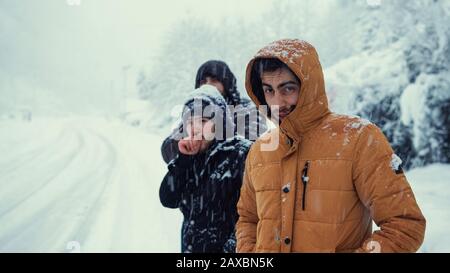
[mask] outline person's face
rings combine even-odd
[[[198,117],[194,116],[187,119],[187,127],[186,127],[188,134],[189,138],[193,140],[201,141],[200,152],[205,151],[211,144],[215,137],[215,129],[213,120],[207,119],[208,118]]]
[[[205,79],[200,82],[200,86],[202,86],[206,84],[209,85],[216,87],[219,92],[223,95],[225,94],[224,90],[224,86],[223,85],[220,81],[213,77],[206,77]]]
[[[295,109],[299,97],[300,89],[300,84],[295,76],[289,69],[282,68],[272,72],[263,72],[261,77],[263,90],[266,101],[271,110],[272,116],[273,119],[277,119],[281,122],[285,118]]]

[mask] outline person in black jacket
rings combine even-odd
[[[257,108],[249,99],[241,97],[236,84],[236,78],[226,63],[222,61],[214,60],[210,60],[200,66],[197,72],[195,83],[195,89],[205,85],[215,86],[225,99],[227,105],[232,106],[231,112],[233,116],[233,120],[235,124],[235,134],[238,134],[253,142],[267,130],[267,124],[264,116],[258,112]],[[178,147],[178,140],[186,136],[180,135],[182,124],[172,132],[170,136],[165,139],[161,147],[161,151],[163,159],[167,163],[174,159],[179,152]]]
[[[235,252],[235,223],[239,220],[236,207],[241,187],[246,156],[252,143],[240,136],[234,135],[234,124],[232,116],[223,97],[214,87],[205,85],[193,92],[183,108],[183,128],[187,132],[187,136],[178,142],[179,154],[168,164],[168,171],[160,186],[160,200],[163,206],[170,208],[179,208],[183,214],[184,218],[182,229],[182,252],[202,253]]]

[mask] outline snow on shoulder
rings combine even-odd
[[[347,117],[349,118],[349,122],[346,126],[346,128],[351,129],[361,129],[367,126],[373,124],[369,120],[362,118],[358,116],[348,115]]]
[[[390,165],[392,170],[395,171],[399,171],[400,167],[402,164],[403,163],[400,157],[395,154],[392,154]]]

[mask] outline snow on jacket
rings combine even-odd
[[[369,122],[359,118],[333,114],[329,111],[322,70],[316,50],[308,43],[298,40],[279,40],[260,50],[255,57],[279,58],[301,79],[301,89],[296,109],[283,120],[279,127],[272,130],[255,142],[248,155],[238,208],[239,218],[236,229],[237,252],[416,252],[423,241],[426,223],[400,165],[401,161],[394,153],[387,140],[379,128]],[[246,83],[247,92],[256,105],[260,104],[252,88],[250,78],[254,58],[247,66]],[[279,137],[279,147],[272,151],[261,151],[262,146]],[[379,226],[380,230],[372,232],[372,220]]]

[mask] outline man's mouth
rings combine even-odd
[[[279,118],[283,119],[283,118],[287,117],[290,113],[292,111],[288,110],[283,110],[279,112]]]
[[[285,117],[290,113],[288,112],[280,112],[279,115],[281,117]]]

